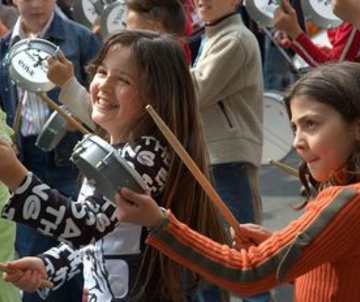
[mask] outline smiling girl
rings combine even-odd
[[[135,193],[125,188],[121,190],[122,199],[118,198],[120,220],[140,224],[151,228],[147,243],[161,251],[166,255],[228,290],[243,295],[250,295],[269,289],[286,282],[294,282],[294,301],[313,302],[342,301],[360,301],[360,244],[360,183],[360,64],[345,62],[320,67],[307,74],[291,87],[284,97],[295,135],[294,147],[303,161],[300,171],[301,178],[307,185],[311,184],[317,190],[310,196],[303,215],[283,229],[271,234],[262,227],[251,224],[241,224],[242,237],[259,244],[251,246],[235,235],[235,245],[240,251],[218,244],[199,234],[177,220],[170,210],[164,213],[148,196]],[[132,206],[124,200],[130,200]]]
[[[157,111],[207,177],[209,177],[207,158],[193,85],[181,46],[169,37],[150,32],[124,31],[110,36],[89,68],[92,79],[90,86],[92,120],[105,131],[110,143],[117,148],[119,153],[142,177],[154,199],[162,206],[169,208],[195,229],[221,242],[226,241],[217,212],[195,179],[169,146],[145,108],[148,103]],[[83,263],[87,301],[164,301],[181,301],[187,289],[181,278],[182,267],[153,249],[145,247],[144,241],[148,230],[137,225],[125,223],[118,224],[116,217],[116,204],[99,195],[89,181],[85,180],[77,202],[73,203],[43,183],[23,167],[11,149],[0,145],[0,178],[13,193],[10,203],[3,209],[3,216],[24,223],[77,247],[93,243],[80,251],[74,250],[71,246],[63,244],[37,257],[24,258],[11,264],[21,272],[6,275],[5,278],[26,291],[36,291],[39,287],[40,277],[47,277],[55,283],[55,290],[76,274]],[[28,201],[35,201],[36,212],[29,213]],[[199,279],[194,275],[195,284]]]

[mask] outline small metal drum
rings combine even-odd
[[[75,0],[73,8],[73,12],[74,20],[79,23],[91,29],[92,29],[93,26],[96,20],[99,16],[103,9],[103,2],[100,0]]]
[[[9,72],[11,77],[16,83],[18,85],[24,89],[33,92],[45,92],[54,88],[55,84],[50,81],[47,76],[47,59],[48,57],[57,55],[58,47],[47,40],[34,38],[35,39],[27,39],[21,40],[12,46],[9,52],[8,58],[9,64]]]
[[[97,191],[108,199],[113,201],[115,195],[120,187],[127,187],[137,192],[143,193],[147,191],[147,186],[139,174],[121,157],[116,149],[98,136],[89,134],[91,135],[85,135],[83,140],[76,145],[70,160],[79,168],[82,173],[88,179],[90,183],[93,183]]]
[[[343,21],[335,15],[332,11],[331,4],[331,0],[302,0],[301,3],[304,15],[306,19],[311,21],[321,27],[328,29],[337,27],[343,23]]]
[[[50,116],[44,126],[36,141],[36,146],[45,152],[48,152],[54,149],[65,135],[67,131],[65,130],[66,120],[62,117],[55,111],[50,115]]]
[[[264,93],[264,136],[263,151],[261,163],[264,164],[268,164],[270,159],[278,161],[282,160],[292,150],[293,138],[293,133],[290,124],[287,112],[280,93],[278,92],[268,92],[270,91]]]
[[[105,6],[103,11],[101,14],[101,33],[104,38],[105,38],[110,34],[116,31],[121,30],[126,28],[125,20],[126,12],[126,4],[124,0],[118,0]]]
[[[245,0],[245,7],[247,12],[251,18],[253,20],[262,26],[269,27],[271,26],[271,23],[274,15],[274,11],[279,7],[279,1],[277,0]]]

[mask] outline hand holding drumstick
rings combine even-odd
[[[53,283],[48,280],[47,281],[48,277],[45,269],[45,265],[41,258],[37,257],[25,257],[18,260],[4,264],[0,263],[0,271],[4,271],[3,277],[6,282],[10,282],[12,283],[23,291],[32,292],[36,291],[38,288],[43,287],[50,289],[53,287]]]

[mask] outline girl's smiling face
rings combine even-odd
[[[360,136],[359,121],[348,123],[344,120],[340,113],[331,106],[308,98],[305,96],[295,96],[291,101],[290,107],[292,116],[291,121],[295,135],[293,145],[299,155],[306,163],[312,176],[319,182],[323,182],[329,180],[335,173],[345,166],[349,158],[359,143]]]
[[[137,86],[138,82],[136,77],[132,58],[130,48],[117,45],[117,46],[110,49],[102,63],[97,69],[94,77],[90,85],[90,93],[92,105],[92,119],[109,133],[110,137],[110,142],[114,144],[118,143],[128,138],[132,130],[141,118],[142,112]]]

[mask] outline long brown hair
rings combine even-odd
[[[122,31],[110,36],[89,69],[92,75],[104,59],[108,51],[116,47],[129,47],[131,51],[131,57],[135,62],[136,77],[139,79],[140,101],[144,110],[143,120],[133,130],[132,136],[134,139],[150,134],[159,139],[163,145],[168,146],[170,151],[170,164],[168,177],[159,205],[170,209],[180,220],[199,232],[221,243],[227,243],[223,225],[217,211],[198,183],[164,138],[161,132],[147,113],[145,107],[148,103],[152,106],[175,135],[206,177],[210,180],[209,169],[209,163],[201,123],[201,119],[191,76],[181,46],[169,36],[161,36],[156,33],[144,31]],[[153,284],[155,273],[154,264],[156,263],[156,270],[160,270],[160,277],[151,290],[151,299],[148,292],[149,287],[146,281],[144,287],[148,301],[180,301],[183,293],[181,284],[182,270],[180,266],[151,247],[147,247],[144,254],[145,259],[142,269],[147,271],[145,279]]]
[[[304,96],[315,101],[332,106],[342,117],[345,122],[350,124],[360,118],[360,64],[352,62],[340,62],[336,63],[331,63],[320,66],[305,75],[289,88],[285,95],[284,100],[290,119],[292,115],[290,105],[294,97]],[[334,178],[325,183],[321,183],[315,180],[311,175],[305,162],[301,162],[299,169],[299,177],[306,190],[307,196],[307,200],[298,208],[302,208],[307,204],[308,200],[314,197],[324,188],[330,185],[339,185],[338,180]],[[360,179],[360,145],[349,158],[345,169],[343,170],[345,178],[340,185],[358,182]]]

